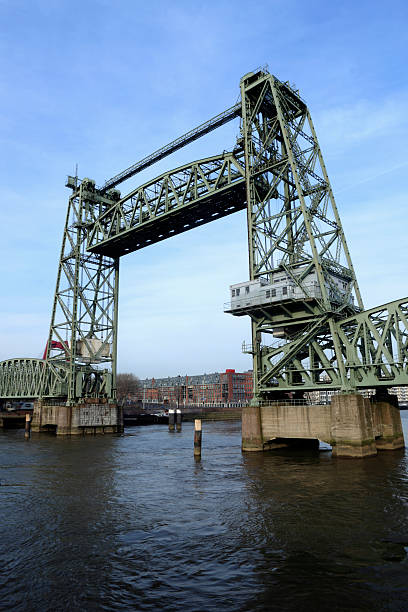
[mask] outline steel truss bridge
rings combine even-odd
[[[251,317],[252,342],[247,351],[253,355],[255,400],[272,398],[291,390],[301,397],[304,392],[323,388],[348,391],[408,384],[408,297],[365,311],[340,218],[310,114],[305,102],[289,83],[281,81],[264,69],[243,76],[240,84],[241,102],[148,156],[109,180],[99,189],[92,180],[68,177],[67,186],[71,189],[63,237],[45,359],[10,359],[0,363],[0,398],[40,398],[73,404],[84,398],[116,399],[116,378],[119,262],[121,256],[241,210],[247,210],[249,265],[249,280],[271,283],[277,272],[282,272],[292,285],[299,288],[301,297],[244,306],[237,314]],[[116,187],[142,170],[229,121],[240,120],[240,136],[230,151],[190,163],[164,173],[122,196]],[[314,276],[319,294],[310,294],[307,281]]]

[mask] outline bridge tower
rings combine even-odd
[[[119,200],[120,192],[114,189],[103,193],[96,189],[94,181],[87,179],[80,181],[75,177],[69,177],[66,184],[72,191],[69,200],[62,242],[49,334],[44,357],[44,370],[33,420],[33,431],[39,431],[44,427],[55,425],[59,434],[83,433],[86,428],[91,431],[115,431],[121,428],[121,418],[116,405],[116,375],[119,263],[119,258],[86,252],[88,230],[98,217]]]
[[[286,391],[313,386],[325,377],[344,390],[352,388],[345,374],[343,357],[333,322],[363,309],[363,304],[339,215],[310,114],[305,103],[288,83],[282,83],[272,75],[262,72],[245,76],[241,81],[242,115],[242,132],[245,150],[246,188],[248,215],[249,274],[251,282],[259,279],[261,286],[269,287],[269,293],[281,292],[281,299],[271,299],[259,304],[242,304],[241,313],[250,315],[252,322],[252,352],[254,359],[254,378],[255,400],[267,398],[279,390]],[[264,337],[275,339],[274,343],[264,344]]]
[[[72,404],[84,397],[116,399],[116,368],[119,258],[86,252],[86,246],[88,229],[102,213],[119,199],[120,193],[115,190],[102,195],[96,190],[94,181],[86,178],[79,183],[74,177],[68,177],[67,186],[73,190],[69,200],[63,236],[50,328],[45,357],[48,363],[65,361],[67,376],[65,389],[68,403]]]
[[[252,344],[243,348],[253,356],[254,391],[253,408],[244,409],[243,428],[243,447],[247,450],[261,450],[271,439],[320,437],[333,443],[335,454],[362,456],[376,453],[375,430],[374,421],[386,421],[392,442],[390,448],[403,444],[401,424],[391,399],[387,398],[386,405],[393,417],[385,416],[378,406],[374,409],[356,391],[359,373],[351,365],[357,346],[347,346],[351,336],[359,331],[354,319],[364,308],[362,299],[337,207],[308,107],[293,86],[262,70],[241,78],[242,137],[245,156],[249,265],[249,282],[231,286],[231,303],[227,311],[237,316],[250,315],[252,331]],[[306,411],[293,407],[296,400],[304,400],[306,393],[323,387],[342,392],[335,398],[332,410],[307,407]],[[377,331],[372,328],[365,338],[360,338],[358,350],[367,354],[367,346]],[[285,399],[292,405],[292,415],[284,414],[281,409]],[[342,329],[338,324],[351,319],[354,323]],[[380,378],[372,377],[373,386],[384,384]],[[392,346],[394,338],[389,333],[388,346]],[[317,414],[314,425],[310,426],[312,414]],[[290,419],[297,423],[291,431]]]

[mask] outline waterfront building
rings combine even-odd
[[[237,372],[233,369],[226,369],[225,372],[196,375],[175,376],[164,378],[149,378],[141,380],[141,384],[133,399],[144,403],[155,403],[202,406],[223,405],[246,405],[251,400],[253,390],[252,371]]]
[[[140,381],[140,387],[131,399],[145,403],[157,403],[175,405],[210,406],[215,405],[247,405],[252,398],[253,388],[252,369],[241,373],[231,369],[226,369],[225,372],[218,372],[195,375],[176,376],[161,378],[147,378]],[[306,393],[306,401],[311,404],[330,404],[333,395],[337,394],[340,390],[320,389]],[[400,405],[408,405],[408,387],[391,387],[388,392],[397,396]],[[363,397],[370,397],[375,394],[375,389],[367,389],[362,391]]]
[[[408,387],[404,387],[400,386],[402,387],[393,387],[389,389],[390,394],[394,394],[397,395],[398,400],[400,407],[406,407],[408,404]]]
[[[332,396],[340,392],[339,390],[326,390],[325,389],[313,391],[308,393],[308,397],[311,404],[326,404],[330,403]],[[389,394],[397,396],[400,407],[406,407],[408,404],[408,387],[400,386],[395,386],[388,389]],[[375,395],[375,389],[366,389],[361,391],[362,395],[367,398],[371,397]]]

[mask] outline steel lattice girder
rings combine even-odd
[[[323,313],[332,308],[330,293],[336,293],[336,288],[331,286],[327,270],[349,275],[349,290],[339,301],[336,311],[341,312],[348,304],[348,298],[354,291],[357,296],[358,306],[362,309],[362,303],[340,219],[309,112],[304,102],[285,84],[268,74],[262,74],[242,85],[244,132],[246,151],[247,198],[249,202],[251,239],[250,246],[250,268],[251,278],[266,276],[280,267],[286,267],[290,275],[293,265],[305,264],[302,275],[294,279],[299,284],[314,267],[317,271],[322,293],[321,309]]]
[[[307,297],[300,300],[284,300],[280,303],[246,309],[252,320],[252,341],[254,364],[254,383],[255,395],[260,397],[274,390],[294,390],[301,386],[317,384],[322,374],[327,374],[331,383],[345,388],[349,385],[341,354],[339,341],[333,330],[335,321],[364,308],[340,219],[310,114],[305,103],[294,89],[264,71],[247,75],[241,81],[242,112],[248,210],[249,262],[250,280],[261,278],[271,283],[275,272],[280,272]],[[286,337],[278,346],[263,347],[263,335],[273,333],[277,329]],[[318,355],[315,375],[307,374],[303,365],[304,355]],[[314,298],[310,296],[307,281],[312,273],[316,279],[319,291]],[[335,277],[342,278],[344,290],[334,281]],[[333,360],[337,361],[339,373],[332,365]],[[334,350],[334,356],[324,356]]]
[[[254,362],[254,392],[258,398],[276,391],[303,391],[326,388],[349,390],[359,388],[408,384],[407,358],[408,344],[408,298],[365,311],[331,187],[308,108],[294,88],[263,70],[241,78],[241,108],[235,106],[132,166],[109,181],[99,191],[89,179],[67,181],[73,192],[69,201],[45,361],[33,359],[14,359],[0,363],[0,397],[65,397],[72,402],[86,396],[115,398],[119,256],[141,248],[247,207],[250,280],[261,278],[270,282],[275,272],[280,271],[303,291],[305,297],[242,309],[238,314],[250,314],[252,321],[252,351]],[[119,192],[108,189],[192,140],[239,115],[242,119],[241,138],[233,152],[206,158],[165,173],[139,187],[121,199]],[[316,273],[320,294],[313,296],[308,293],[306,277]],[[282,330],[283,338],[267,347],[262,338],[273,335],[276,329]],[[344,281],[344,291],[332,280],[336,275]]]
[[[341,373],[338,366],[336,353],[328,320],[328,315],[317,317],[306,326],[288,342],[276,341],[275,345],[259,347],[260,354],[261,370],[259,377],[259,386],[263,391],[271,392],[277,389],[288,391],[321,389],[323,382],[325,387],[332,387],[339,390],[342,386]]]
[[[68,388],[67,386],[68,372],[66,365],[48,364],[43,360],[39,359],[22,358],[20,359],[12,359],[0,362],[0,398],[36,398],[40,396],[47,397],[66,396]]]
[[[386,386],[403,385],[408,383],[408,298],[403,298],[369,310],[361,312],[337,323],[336,328],[342,347],[342,351],[347,372],[354,387],[369,387],[381,385]]]
[[[85,178],[79,186],[71,185],[73,192],[69,200],[57,278],[57,282],[46,354],[47,363],[64,363],[69,372],[67,378],[68,386],[67,393],[69,402],[88,395],[115,397],[115,367],[116,353],[119,262],[117,258],[86,252],[88,228],[106,209],[111,207],[118,196],[118,192],[109,192],[103,196],[97,192],[93,181]],[[91,366],[107,367],[112,373],[107,374],[105,370],[93,368]]]
[[[91,252],[113,257],[123,255],[233,213],[246,207],[245,196],[245,171],[243,165],[243,152],[239,154],[227,153],[197,161],[163,174],[134,190],[101,215],[89,229],[87,248]]]
[[[69,362],[64,361],[23,358],[7,360],[0,362],[0,398],[6,399],[41,398],[67,398],[70,384],[70,369]],[[99,396],[111,396],[111,373],[107,370],[97,370],[89,366],[77,365],[75,371],[76,397]]]
[[[289,342],[276,341],[274,346],[260,346],[262,370],[259,382],[261,388],[271,393],[277,389],[288,391],[299,390],[307,391],[325,388],[340,389],[344,386],[332,336],[337,335],[348,384],[352,389],[358,389],[395,386],[408,384],[408,297],[369,310],[360,312],[346,319],[338,321],[331,330],[327,317],[317,318]]]

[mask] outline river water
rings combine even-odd
[[[164,425],[126,429],[124,436],[60,439],[43,434],[25,442],[23,430],[0,431],[0,610],[135,610],[202,611],[331,610],[408,610],[408,454],[403,451],[386,452],[366,460],[335,460],[329,452],[307,451],[240,454],[240,423],[203,423],[203,459],[197,463],[193,457],[193,425],[185,422],[181,433],[170,433]],[[408,413],[402,413],[406,440],[408,436]]]

